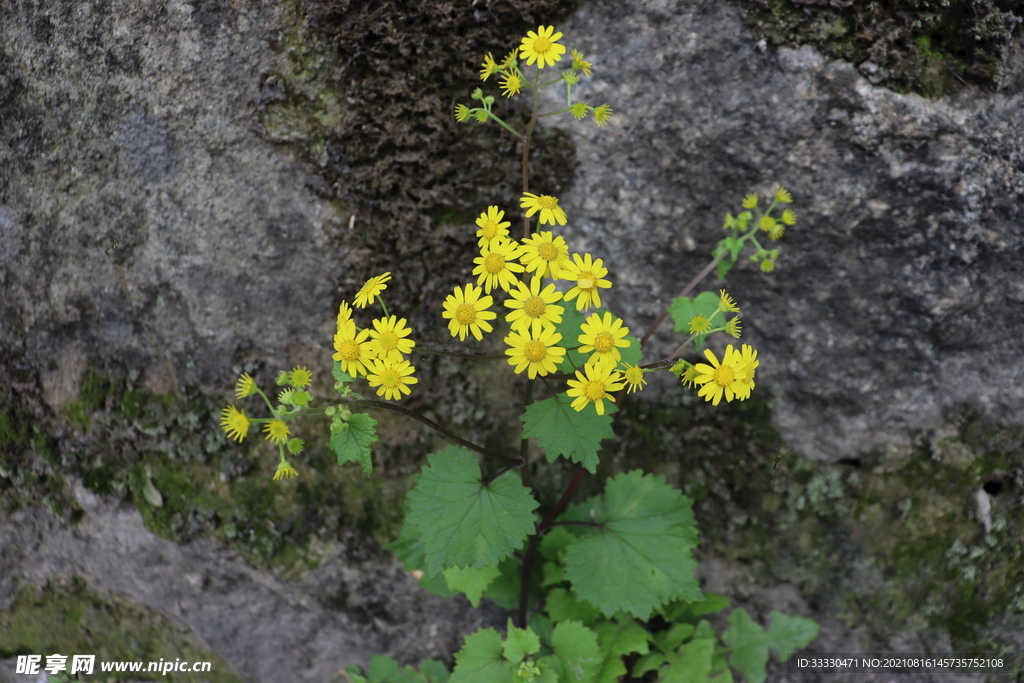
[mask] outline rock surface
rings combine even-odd
[[[1024,395],[1024,283],[1020,262],[1024,239],[1024,45],[1018,34],[998,90],[966,89],[955,97],[934,101],[873,87],[849,63],[827,62],[811,48],[767,50],[753,42],[734,3],[666,2],[588,3],[562,29],[594,59],[594,75],[577,90],[581,100],[611,104],[615,112],[608,128],[558,121],[576,139],[579,164],[573,191],[564,198],[570,221],[565,237],[577,248],[607,259],[615,285],[607,297],[632,328],[643,330],[706,262],[711,248],[721,237],[724,212],[736,213],[747,191],[767,196],[776,182],[792,190],[799,221],[783,238],[776,272],[765,276],[747,262],[727,282],[744,312],[744,340],[760,350],[759,378],[778,398],[775,419],[788,443],[810,457],[832,461],[871,449],[903,449],[917,434],[939,427],[950,410],[967,404],[995,422],[1019,424]],[[656,338],[659,353],[671,351],[667,324]],[[702,288],[714,290],[719,284],[707,279]]]

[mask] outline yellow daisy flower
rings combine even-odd
[[[348,303],[344,301],[342,301],[339,307],[339,311],[336,322],[336,332],[339,332],[350,327],[352,328],[352,334],[354,334],[355,328],[355,324],[352,318],[352,310]]]
[[[491,332],[493,328],[487,321],[496,318],[497,314],[487,309],[493,304],[492,296],[481,296],[483,289],[467,283],[464,293],[462,287],[456,286],[453,294],[448,296],[445,301],[442,316],[450,320],[449,329],[453,337],[459,335],[460,341],[464,341],[469,331],[478,341],[482,339],[482,332]]]
[[[239,378],[236,385],[236,398],[240,399],[252,395],[256,393],[256,384],[253,378],[247,373],[243,373]]]
[[[222,411],[222,418],[220,424],[226,435],[230,438],[240,442],[244,439],[248,432],[250,426],[250,422],[244,412],[233,406],[229,406]]]
[[[623,372],[623,378],[627,385],[627,394],[638,390],[642,390],[643,385],[647,383],[644,377],[644,370],[637,365],[630,365],[626,364]]]
[[[737,316],[731,319],[726,323],[725,330],[727,333],[735,338],[740,338],[741,334],[741,319]]]
[[[609,105],[604,104],[594,108],[594,115],[596,124],[598,127],[602,127],[610,122],[611,115],[613,110]]]
[[[475,235],[479,237],[478,246],[482,248],[491,244],[494,240],[508,235],[508,228],[512,223],[502,220],[504,217],[504,211],[499,210],[498,206],[489,206],[486,212],[481,213],[476,220],[476,224],[479,228]]]
[[[537,334],[531,335],[527,333],[513,332],[503,340],[511,347],[505,350],[505,354],[510,356],[508,363],[514,366],[515,373],[520,373],[526,368],[530,379],[535,379],[538,374],[542,376],[555,372],[558,364],[562,362],[566,353],[565,349],[555,345],[562,339],[562,335],[556,332],[553,327],[543,329]]]
[[[500,238],[493,243],[481,249],[481,255],[473,260],[476,265],[472,273],[478,277],[477,285],[482,286],[488,294],[494,289],[499,287],[508,292],[518,281],[515,273],[524,272],[524,267],[514,261],[520,256],[520,246],[516,241],[505,238]]]
[[[591,76],[591,71],[592,63],[584,60],[584,54],[574,48],[571,52],[572,56],[572,69],[578,70],[582,72],[584,76]]]
[[[573,254],[573,260],[567,260],[563,265],[558,277],[562,279],[575,282],[575,286],[564,295],[564,300],[569,301],[576,298],[576,309],[581,311],[601,306],[599,288],[609,288],[613,285],[609,280],[601,279],[609,272],[603,266],[602,259],[593,260],[590,254],[586,254],[581,258],[579,254]]]
[[[516,288],[510,291],[510,296],[504,301],[504,305],[512,310],[506,315],[506,319],[511,325],[513,331],[538,335],[543,327],[551,328],[562,321],[563,306],[553,305],[562,299],[562,293],[557,291],[554,283],[550,283],[541,291],[541,277],[534,276],[529,286],[519,281]]]
[[[565,225],[567,221],[567,217],[563,209],[558,206],[558,198],[547,195],[538,195],[531,193],[524,193],[521,199],[521,207],[527,208],[527,217],[532,217],[535,213],[540,212],[539,224],[543,225],[548,224],[553,225],[557,222],[558,225]]]
[[[462,123],[467,121],[471,113],[469,108],[465,104],[457,103],[454,107],[454,115],[457,122]]]
[[[739,392],[745,389],[737,383],[738,377],[744,370],[740,365],[743,356],[730,344],[726,348],[722,361],[718,360],[713,351],[709,349],[704,350],[705,357],[710,361],[711,365],[700,363],[695,366],[697,374],[693,381],[702,386],[698,394],[717,407],[724,393],[727,403],[739,397]]]
[[[365,308],[373,302],[376,296],[385,290],[387,286],[385,283],[391,279],[391,273],[387,272],[382,275],[370,278],[363,286],[357,294],[354,300],[354,305],[359,308]]]
[[[739,400],[746,400],[750,395],[755,385],[753,380],[755,375],[756,369],[759,365],[757,358],[757,353],[749,344],[743,344],[740,351],[737,355],[739,356],[736,364],[739,368],[737,375],[736,382],[733,388],[736,395]]]
[[[775,189],[775,198],[777,202],[782,203],[792,203],[792,197],[789,191],[780,185],[777,185]]]
[[[376,394],[388,400],[399,400],[412,392],[407,385],[418,383],[418,379],[410,376],[415,372],[415,368],[406,358],[398,361],[390,360],[374,359],[368,377],[368,384],[372,387],[379,387]]]
[[[285,443],[290,435],[290,431],[286,423],[281,420],[273,420],[266,424],[264,430],[266,434],[266,438],[276,444],[280,445]]]
[[[370,331],[371,342],[370,347],[371,353],[380,359],[396,363],[402,360],[404,354],[410,353],[416,344],[413,340],[404,338],[411,334],[411,330],[406,326],[406,318],[398,319],[396,315],[385,318],[376,319],[372,321],[374,329]]]
[[[793,226],[797,222],[797,218],[795,213],[790,209],[785,209],[782,213],[780,218],[781,222],[788,226]]]
[[[691,334],[702,334],[706,332],[710,329],[710,322],[708,318],[702,315],[692,316],[689,322],[689,330]]]
[[[719,306],[721,310],[739,313],[740,309],[731,296],[724,289],[720,291],[720,302]]]
[[[696,379],[699,374],[695,366],[697,365],[689,364],[683,372],[680,378],[683,385],[692,388],[696,388]]]
[[[748,193],[744,198],[742,202],[742,207],[748,209],[755,208],[758,203],[758,196],[753,193]]]
[[[556,42],[564,35],[560,32],[555,33],[553,26],[544,27],[540,26],[536,32],[528,31],[527,36],[523,38],[519,49],[521,57],[526,60],[527,65],[532,65],[536,62],[539,69],[552,65],[561,60],[561,55],[566,51],[566,47]]]
[[[768,231],[768,238],[771,240],[776,241],[782,237],[785,231],[786,227],[782,223],[778,223]]]
[[[281,460],[273,477],[274,482],[283,479],[298,477],[298,472],[287,461]]]
[[[289,383],[298,388],[304,388],[310,384],[312,379],[312,375],[306,367],[302,366],[294,367],[289,374]]]
[[[481,80],[485,81],[496,72],[497,66],[492,53],[488,53],[484,59],[480,73]]]
[[[775,267],[774,262],[769,259],[764,259],[760,265],[760,270],[765,273],[769,273],[774,271]]]
[[[517,94],[521,91],[522,81],[518,74],[514,73],[509,73],[501,83],[504,97],[510,97]]]
[[[553,236],[552,231],[540,231],[526,238],[522,241],[520,262],[526,267],[526,272],[533,272],[539,277],[557,278],[563,263],[569,259],[568,245],[562,236]]]
[[[588,105],[584,102],[578,102],[573,104],[571,108],[571,112],[574,117],[579,120],[585,118],[588,114],[589,109]]]
[[[500,64],[499,67],[502,70],[508,70],[512,68],[514,64],[513,63],[517,61],[518,52],[518,48],[511,51],[504,59]]]
[[[568,396],[576,398],[571,405],[578,412],[583,410],[588,404],[593,403],[598,415],[604,415],[604,398],[614,402],[614,398],[611,393],[622,389],[620,373],[608,365],[597,363],[587,363],[584,368],[586,375],[576,370],[576,379],[569,379],[568,383],[570,387],[567,392]]]
[[[627,348],[631,343],[624,338],[630,330],[622,325],[622,320],[614,317],[611,313],[606,311],[602,317],[598,312],[589,316],[581,326],[581,333],[577,339],[580,344],[579,351],[583,353],[593,353],[587,363],[607,363],[614,367],[621,359],[619,348]]]
[[[334,347],[336,351],[331,358],[340,362],[343,371],[354,377],[366,375],[366,367],[374,356],[369,339],[370,330],[364,329],[356,333],[353,325],[351,329],[337,333],[334,338]]]

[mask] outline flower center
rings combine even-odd
[[[524,312],[530,317],[537,318],[543,315],[546,305],[543,299],[539,296],[532,296],[525,301],[523,308]]]
[[[485,258],[484,266],[487,272],[491,275],[495,275],[501,272],[505,267],[506,260],[501,254],[491,253]]]
[[[463,303],[456,308],[455,318],[460,324],[467,325],[474,323],[477,318],[477,313],[475,307],[471,304],[467,303]]]
[[[543,243],[538,246],[538,252],[541,258],[549,262],[557,259],[558,255],[558,249],[553,243],[547,242],[548,243]]]
[[[713,377],[714,381],[719,385],[723,387],[729,387],[735,380],[735,373],[733,367],[730,365],[723,364],[716,368]]]
[[[626,380],[631,383],[636,384],[641,382],[643,377],[643,372],[641,368],[635,366],[630,368],[626,371],[625,376]]]
[[[349,361],[356,361],[361,356],[359,344],[352,340],[347,340],[343,342],[338,350],[344,360]]]
[[[383,386],[394,389],[399,386],[401,378],[400,374],[393,368],[387,368],[379,377]]]
[[[488,240],[492,240],[495,236],[497,232],[498,228],[497,224],[493,221],[487,220],[484,224],[481,229],[483,237]]]
[[[584,290],[594,289],[597,278],[592,272],[585,271],[581,272],[577,282],[577,287]]]
[[[556,198],[551,196],[543,195],[538,198],[538,202],[542,209],[553,209],[558,206],[558,202]]]
[[[523,351],[525,358],[531,362],[538,362],[545,358],[547,354],[547,348],[543,342],[536,340],[532,340],[526,344]]]
[[[380,347],[386,350],[390,350],[396,347],[398,339],[397,335],[392,331],[386,330],[380,334],[378,340]]]
[[[593,345],[595,350],[600,353],[609,353],[614,347],[614,338],[612,334],[606,331],[603,331],[596,335]]]
[[[539,54],[543,54],[549,51],[551,46],[551,42],[546,38],[542,37],[539,37],[533,41],[533,51]]]
[[[591,401],[595,401],[604,397],[605,393],[605,386],[603,382],[596,380],[589,380],[584,389],[584,394],[587,399]]]

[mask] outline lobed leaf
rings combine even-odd
[[[717,310],[720,298],[717,294],[707,291],[700,294],[695,298],[685,297],[676,297],[667,309],[675,325],[674,331],[690,334],[690,321],[694,316],[701,315],[710,320]],[[704,334],[695,336],[694,342],[696,350],[701,350],[708,335]]]
[[[550,398],[532,403],[520,418],[524,423],[522,438],[537,438],[537,443],[544,451],[548,462],[554,462],[560,455],[580,464],[593,474],[599,462],[598,454],[601,440],[615,436],[611,426],[611,414],[597,415],[595,411],[577,411],[572,408],[570,398],[564,392]]]
[[[722,640],[734,650],[729,659],[730,665],[740,671],[748,683],[762,683],[766,678],[766,666],[770,649],[774,650],[779,661],[786,661],[790,655],[804,648],[818,635],[819,627],[817,623],[808,618],[796,616],[792,617],[774,611],[770,613],[770,625],[767,631],[754,621],[742,607],[732,612],[728,618],[729,626],[722,635]]]
[[[337,456],[339,465],[349,462],[358,462],[362,467],[366,476],[372,473],[371,445],[378,440],[375,429],[378,422],[366,413],[355,413],[349,420],[349,429],[343,432],[331,435],[330,446]]]

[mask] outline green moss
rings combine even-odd
[[[168,673],[167,680],[201,683],[235,683],[241,681],[221,657],[203,646],[200,640],[185,627],[152,610],[134,604],[112,593],[91,587],[80,577],[65,577],[51,582],[41,590],[23,586],[12,609],[0,612],[0,659],[25,654],[63,653],[67,655],[88,653],[96,656],[95,671],[98,676],[101,661],[136,661],[149,662],[182,660],[193,662],[210,661],[211,671],[203,674]],[[113,672],[105,675],[107,681],[136,680],[139,674]]]
[[[86,409],[95,410],[103,407],[105,398],[111,393],[111,384],[105,376],[96,370],[88,370],[84,374],[81,380],[79,394],[80,402]]]
[[[89,417],[87,413],[85,404],[81,401],[72,401],[65,409],[65,415],[68,421],[75,425],[82,431],[87,431],[89,426]]]
[[[990,0],[901,0],[897,2],[853,2],[837,3],[826,0],[743,0],[747,23],[757,39],[763,38],[774,46],[810,45],[827,55],[859,65],[870,63],[876,82],[899,92],[914,92],[929,97],[939,97],[968,85],[981,86],[993,84],[998,77],[999,67],[1011,35],[1024,13],[1018,4],[994,2]]]

